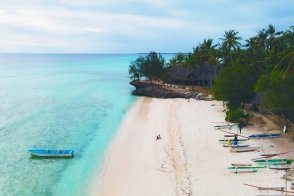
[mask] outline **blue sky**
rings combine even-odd
[[[256,34],[260,30],[272,24],[279,30],[285,30],[294,24],[294,0],[166,0],[29,0],[0,0],[0,52],[45,53],[127,53],[155,51],[160,52],[188,52],[205,38],[213,38],[216,44],[223,35],[225,30],[234,29],[245,39]]]

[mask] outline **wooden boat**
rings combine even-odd
[[[233,139],[220,139],[222,140],[218,140],[222,142],[227,142],[228,140],[233,142],[235,140]],[[238,139],[238,142],[243,141],[247,141],[249,139]]]
[[[248,137],[238,134],[228,131],[224,130],[218,130],[224,132],[224,133],[228,133],[232,135],[238,135],[236,136],[240,137],[244,138],[249,139]]]
[[[241,168],[237,169],[230,169],[228,170],[232,173],[237,173],[235,174],[240,173],[253,173],[258,171],[258,169],[256,168],[247,168],[239,169]]]
[[[221,125],[217,125],[213,126],[216,128],[225,127],[231,127],[235,125],[236,124],[225,124]]]
[[[230,164],[233,166],[237,166],[235,167],[242,166],[252,166],[252,164]]]
[[[230,166],[226,169],[253,169],[266,168],[266,166],[254,166],[250,165],[252,166]]]
[[[235,137],[235,135],[224,135],[224,137]]]
[[[266,158],[274,156],[277,156],[281,154],[275,153],[270,154],[272,153],[269,154],[263,154],[259,155],[262,157],[266,157]]]
[[[250,146],[246,144],[242,145],[237,145],[239,144],[235,145],[231,144],[232,145],[226,144],[224,144],[223,147],[227,147],[238,148],[248,147]]]
[[[232,148],[231,147],[230,152],[238,153],[243,152],[247,152],[254,151],[259,149],[259,147],[245,147],[241,148]]]
[[[289,167],[289,165],[282,164],[280,165],[271,165],[270,164],[269,169],[280,170],[288,170],[293,168]]]
[[[269,134],[254,134],[249,136],[249,138],[254,139],[269,138],[275,138],[280,136],[282,134],[280,133],[273,133]]]
[[[32,157],[51,158],[72,158],[74,155],[74,151],[72,150],[51,150],[37,149],[29,150],[29,153],[30,151]]]
[[[286,190],[284,187],[262,187],[253,185],[247,184],[244,183],[244,185],[257,188],[258,190],[271,191],[285,192],[290,193],[294,193],[293,191]]]
[[[258,160],[254,160],[254,162],[258,163],[256,164],[265,165],[278,165],[285,164],[289,165],[291,164],[293,160],[289,159],[266,159],[268,160],[264,159],[260,159]]]

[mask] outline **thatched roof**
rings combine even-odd
[[[177,65],[173,70],[171,73],[171,75],[174,79],[188,81],[207,80],[215,80],[216,76],[218,73],[220,69],[220,65],[210,65],[209,63],[205,63],[193,70],[188,70],[184,69],[181,65]]]
[[[172,78],[179,80],[184,80],[186,79],[188,75],[192,70],[188,70],[184,68],[181,64],[177,64],[172,70],[170,74]]]
[[[216,76],[219,71],[220,67],[219,65],[210,65],[209,63],[205,63],[201,65],[196,69],[192,71],[187,75],[187,79],[192,80],[215,80]]]

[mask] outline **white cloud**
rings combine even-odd
[[[0,14],[0,51],[5,52],[26,50],[32,52],[45,51],[72,52],[137,52],[153,50],[188,51],[205,38],[213,38],[217,41],[222,36],[224,31],[230,29],[236,29],[245,38],[254,34],[257,30],[265,27],[271,23],[287,29],[294,17],[292,12],[285,16],[279,15],[279,10],[283,10],[283,14],[285,14],[284,8],[280,6],[280,2],[273,0],[263,0],[257,1],[249,0],[245,2],[240,0],[215,0],[211,1],[203,0],[192,1],[188,0],[177,1],[167,0],[95,0],[52,0],[48,1],[42,0],[29,1],[16,0],[12,2],[0,0],[1,5]],[[292,0],[285,0],[289,8],[294,5]]]

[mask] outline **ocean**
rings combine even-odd
[[[107,149],[123,118],[126,113],[136,99],[131,93],[133,87],[129,85],[128,68],[130,61],[134,60],[140,55],[134,54],[125,55],[81,54],[1,54],[0,59],[0,190],[0,195],[90,195],[89,187],[94,177],[102,166]],[[74,159],[31,159],[28,149],[73,149],[75,153]]]

